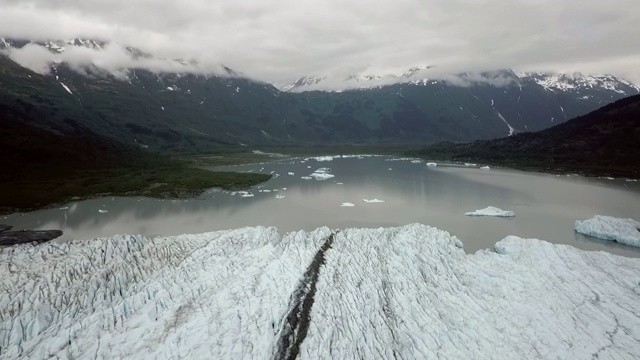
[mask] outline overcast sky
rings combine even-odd
[[[207,68],[223,64],[258,79],[283,85],[305,75],[399,74],[414,66],[434,65],[438,71],[454,72],[511,68],[518,70],[582,71],[589,73],[615,73],[640,84],[640,0],[313,0],[0,0],[0,37],[26,38],[39,40],[81,37],[108,40],[138,48],[161,57],[195,59]],[[98,61],[123,63],[115,49]],[[35,60],[37,53],[32,51],[22,57]]]

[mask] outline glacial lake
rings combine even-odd
[[[425,162],[384,156],[337,158],[330,161],[319,161],[315,158],[288,158],[260,164],[223,167],[217,170],[246,171],[274,174],[272,180],[248,190],[254,196],[245,198],[242,193],[211,189],[195,199],[183,200],[108,197],[69,203],[62,207],[6,216],[0,222],[12,225],[17,229],[61,229],[65,234],[56,241],[75,239],[91,239],[119,234],[139,234],[150,236],[197,233],[249,226],[276,226],[281,233],[302,229],[309,230],[324,226],[336,229],[350,227],[376,228],[422,223],[448,231],[462,240],[466,253],[472,253],[480,249],[492,249],[494,244],[508,235],[541,239],[556,243],[567,244],[585,250],[600,250],[631,257],[640,257],[640,249],[587,237],[574,232],[574,221],[590,218],[597,214],[636,219],[640,218],[640,183],[621,179],[588,178],[574,175],[554,175],[503,169],[483,170],[477,167],[439,164],[436,168],[427,166]],[[469,217],[463,213],[492,206],[516,212],[515,218]],[[322,167],[334,177],[324,180],[302,179]],[[364,202],[376,198],[385,202]],[[354,204],[346,208],[342,203]]]

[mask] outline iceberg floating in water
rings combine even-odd
[[[575,230],[580,233],[589,236],[605,240],[613,241],[631,246],[640,247],[640,222],[630,219],[617,218],[608,216],[597,215],[590,219],[582,221],[579,220],[575,222]]]
[[[294,176],[296,174],[293,172],[288,172],[289,177],[290,176]]]
[[[363,199],[363,202],[368,203],[382,203],[386,202],[384,200],[380,200],[380,199],[375,198],[373,199]]]
[[[417,159],[416,160],[412,160],[411,163],[421,163],[422,161]]]
[[[331,169],[327,168],[321,168],[309,175],[309,176],[314,178],[319,181],[324,180],[335,177],[335,175],[329,173]]]
[[[478,165],[474,163],[464,163],[464,166],[470,167],[474,167]]]
[[[481,167],[480,168],[480,169],[485,170],[490,170],[490,167],[488,166],[483,166]]]
[[[341,204],[341,207],[353,207],[356,205],[354,204],[349,202],[345,202]]]
[[[465,213],[466,216],[482,216],[505,217],[514,217],[515,215],[514,211],[509,211],[503,210],[499,208],[491,206],[486,207],[486,208],[470,212]]]
[[[108,210],[100,209],[97,211],[100,213],[108,213]]]
[[[640,314],[633,311],[637,306],[640,259],[625,258],[602,252],[585,252],[566,245],[555,245],[539,240],[508,237],[496,244],[495,250],[465,254],[458,239],[445,231],[419,224],[386,229],[347,229],[333,234],[325,227],[311,232],[294,232],[281,237],[275,228],[256,227],[194,235],[148,238],[137,236],[124,236],[60,244],[22,245],[0,249],[0,277],[5,285],[0,288],[0,359],[29,358],[210,358],[214,359],[269,358],[291,351],[291,339],[302,322],[309,330],[299,338],[299,359],[352,358],[379,359],[409,358],[504,359],[541,358],[640,358]]]
[[[432,167],[437,167],[437,163],[433,162],[429,162],[425,164],[427,165],[425,166]]]
[[[314,179],[310,176],[302,176],[301,179],[306,180],[311,180]]]
[[[281,195],[279,194],[274,197],[277,199],[284,199],[285,197],[285,195]]]
[[[243,192],[238,192],[242,195],[240,196],[244,198],[254,197],[254,194],[249,192],[241,191]]]

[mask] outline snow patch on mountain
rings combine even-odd
[[[70,94],[73,95],[72,91],[70,90],[68,86],[61,82],[60,81],[61,86]]]

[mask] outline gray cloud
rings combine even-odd
[[[350,1],[328,0],[218,0],[214,2],[206,0],[0,0],[0,37],[18,37],[43,40],[80,37],[105,40],[139,48],[160,58],[195,59],[200,65],[196,71],[216,71],[224,64],[257,79],[279,84],[290,83],[300,76],[329,74],[339,78],[352,74],[400,74],[410,67],[432,64],[441,73],[512,68],[520,70],[579,71],[591,73],[615,73],[640,83],[640,42],[640,26],[637,22],[640,6],[638,0],[614,0],[607,2],[564,0],[357,0]],[[107,54],[72,52],[64,57],[79,64],[92,60],[112,69],[131,65],[131,59],[114,49]],[[23,53],[13,55],[37,68],[45,54],[27,48]],[[158,60],[144,65],[160,70],[176,65]]]

